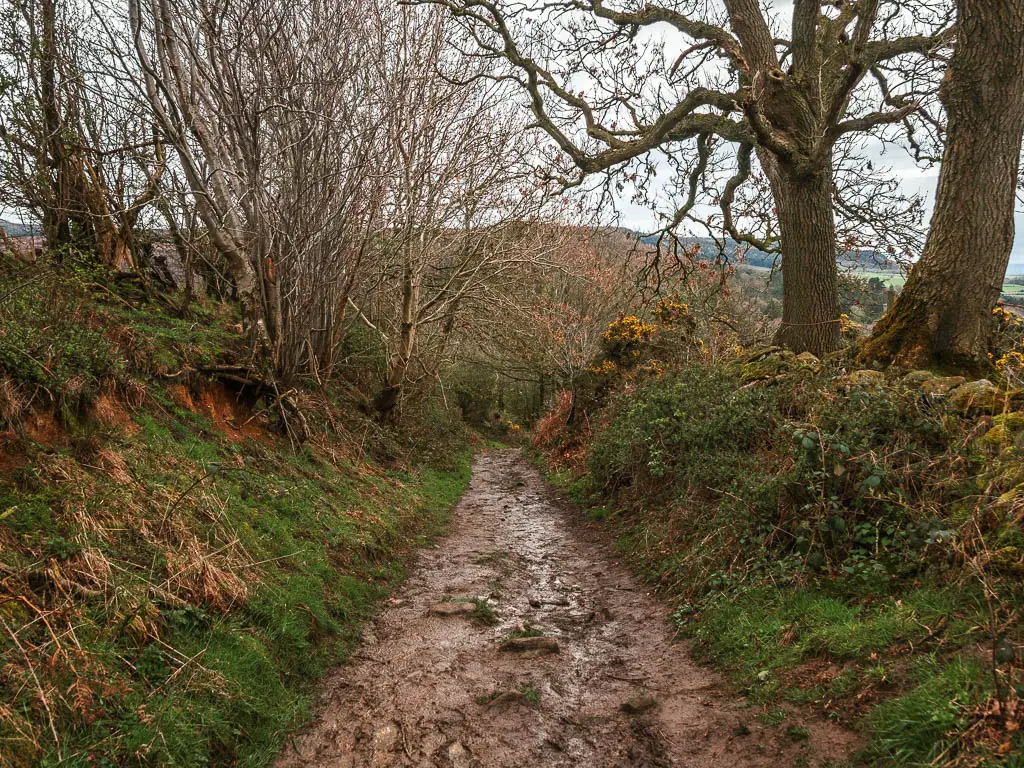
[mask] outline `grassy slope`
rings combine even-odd
[[[16,668],[5,672],[2,752],[15,765],[55,764],[59,745],[64,765],[263,765],[273,755],[284,735],[308,717],[313,682],[346,655],[374,604],[401,579],[408,549],[441,529],[468,476],[468,458],[460,455],[449,468],[397,472],[341,461],[336,464],[275,445],[232,444],[214,434],[201,417],[181,414],[160,421],[143,412],[138,435],[103,443],[104,470],[90,468],[69,449],[43,453],[4,486],[2,530],[5,602],[0,610],[6,629],[14,629],[24,652],[3,636],[0,647]],[[29,663],[40,676],[58,737],[52,736]],[[185,496],[187,489],[216,463],[222,467]],[[51,628],[34,619],[49,610]]]
[[[412,550],[442,529],[469,477],[469,452],[463,435],[451,427],[433,458],[403,459],[386,467],[365,456],[358,440],[328,431],[299,453],[265,429],[259,416],[244,430],[232,430],[204,415],[203,399],[227,403],[227,394],[193,376],[195,408],[185,386],[166,387],[158,373],[175,373],[185,364],[216,359],[233,335],[231,308],[201,308],[199,319],[179,320],[145,302],[96,299],[102,292],[46,309],[27,295],[3,306],[6,333],[0,335],[0,401],[7,426],[0,454],[0,766],[266,765],[286,735],[309,716],[315,683],[330,666],[344,660],[358,637],[360,624],[399,581]]]
[[[598,423],[587,470],[549,467],[549,474],[595,518],[614,528],[630,561],[676,605],[675,620],[703,658],[724,671],[770,719],[786,717],[780,701],[812,706],[824,714],[865,730],[870,744],[858,759],[881,765],[1020,765],[1024,739],[992,715],[992,636],[1020,643],[1019,559],[1022,536],[1013,511],[999,524],[992,484],[979,496],[979,469],[986,466],[970,443],[973,424],[933,410],[902,390],[848,391],[823,378],[761,395],[750,389],[733,390],[728,376],[709,374],[640,388],[622,397]],[[809,399],[813,406],[798,413],[802,426],[830,445],[792,446],[784,415],[774,411],[779,400]],[[981,509],[985,541],[966,542],[978,518]],[[1000,600],[996,633],[984,588]],[[990,568],[984,587],[972,569],[979,562]],[[917,541],[923,530],[957,532]],[[1001,665],[1004,678],[1015,675],[1013,662]],[[1008,558],[1002,571],[993,551]],[[963,559],[971,547],[980,548],[966,564]],[[917,429],[928,438],[906,437]]]
[[[610,511],[560,471],[548,475],[586,509],[592,518],[615,527],[619,547],[641,575],[653,584],[676,607],[673,617],[683,636],[693,639],[698,658],[718,669],[759,708],[765,722],[780,722],[787,716],[781,702],[812,708],[866,734],[869,744],[854,762],[883,766],[944,766],[943,754],[953,750],[993,691],[978,644],[986,618],[983,597],[974,585],[931,583],[872,583],[834,585],[829,578],[806,577],[801,583],[772,587],[757,579],[751,584],[724,585],[698,601],[678,588],[678,560],[689,553],[689,545],[676,550],[665,542],[661,507],[651,508],[648,515]],[[992,765],[1018,766],[1022,763],[1009,761]],[[981,752],[991,755],[993,744],[988,744]]]

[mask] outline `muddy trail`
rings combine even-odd
[[[386,766],[435,766],[447,768],[713,766],[820,766],[843,763],[857,745],[854,735],[828,723],[791,714],[782,725],[767,727],[758,720],[759,709],[725,691],[718,676],[692,662],[686,644],[675,639],[665,606],[645,592],[602,535],[556,498],[538,471],[526,463],[517,451],[496,451],[477,457],[470,487],[456,509],[449,535],[424,552],[411,577],[364,633],[364,644],[348,666],[338,669],[327,682],[317,719],[308,729],[292,738],[277,764],[281,768],[382,768]]]

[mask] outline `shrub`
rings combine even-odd
[[[791,459],[785,481],[788,515],[778,522],[794,536],[795,545],[810,567],[820,570],[828,564],[851,575],[896,568],[915,562],[931,544],[940,549],[953,536],[949,525],[938,519],[948,504],[972,491],[969,469],[968,428],[960,421],[946,418],[945,408],[912,391],[890,388],[838,390],[833,386],[825,398],[818,389],[808,409],[796,413],[802,420],[779,425],[780,441],[789,440]]]
[[[738,378],[720,369],[691,366],[665,378],[647,382],[635,390],[617,395],[608,409],[606,427],[597,433],[590,455],[590,468],[596,485],[608,491],[631,486],[649,486],[655,482],[664,489],[674,482],[723,489],[732,484],[741,466],[753,460],[751,453],[770,433],[775,410],[772,396],[764,390],[740,388]]]

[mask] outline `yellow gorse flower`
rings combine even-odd
[[[670,296],[659,300],[651,310],[651,314],[660,322],[664,324],[669,325],[682,316],[689,314],[689,308],[687,304],[680,302],[676,297]]]
[[[1024,368],[1024,353],[1017,351],[1011,351],[1004,354],[995,361],[995,365],[998,370],[1003,371],[1007,369],[1019,369]]]
[[[607,341],[613,343],[636,343],[648,341],[656,331],[656,326],[650,323],[646,323],[634,315],[626,315],[612,322],[604,333],[603,338]]]
[[[610,376],[615,375],[618,371],[618,366],[614,361],[608,360],[604,360],[589,367],[589,370],[596,375],[605,376]]]

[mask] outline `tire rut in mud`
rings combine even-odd
[[[340,667],[327,681],[316,722],[291,740],[277,763],[279,768],[366,768],[438,766],[443,768],[725,766],[729,768],[839,764],[857,747],[854,734],[817,719],[766,728],[744,700],[722,690],[718,676],[692,662],[686,644],[674,640],[665,606],[644,591],[599,532],[587,526],[550,491],[542,476],[513,450],[484,453],[476,459],[471,485],[454,512],[450,533],[422,555],[408,581],[364,632],[364,644],[348,666]],[[533,637],[532,648],[512,650],[501,647],[507,640]],[[792,733],[810,734],[795,743]]]

